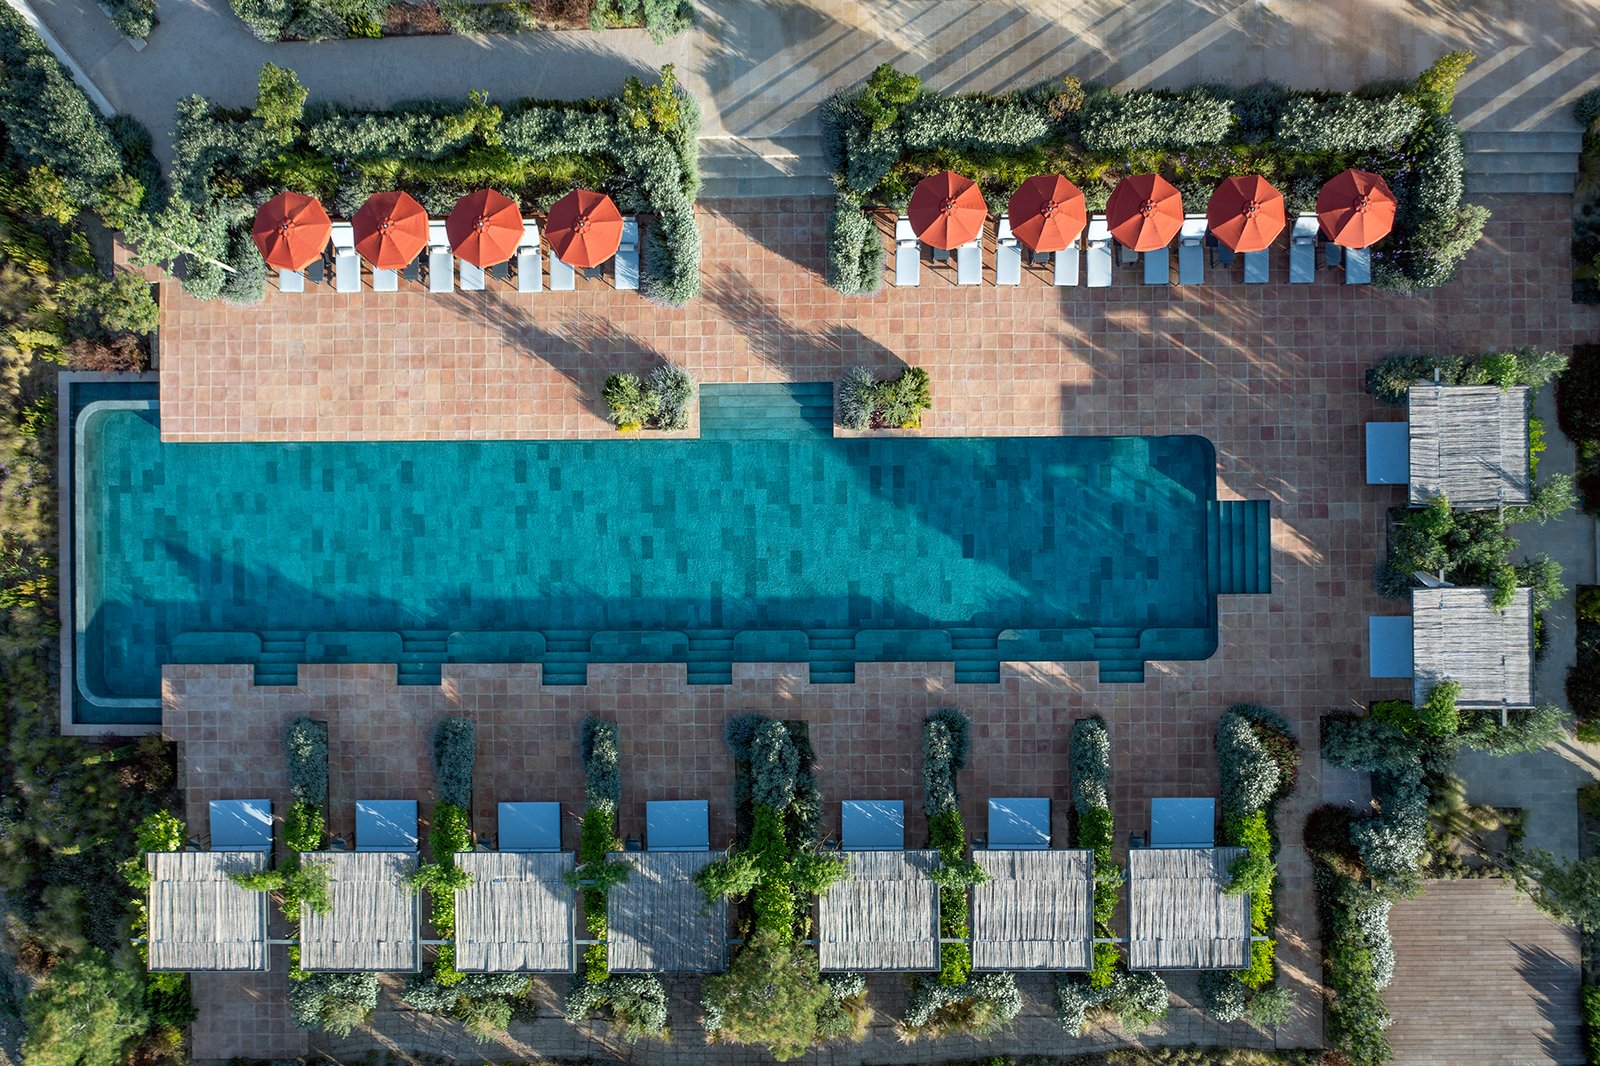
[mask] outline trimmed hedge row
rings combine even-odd
[[[1061,173],[1082,187],[1091,210],[1100,211],[1119,177],[1156,170],[1173,180],[1195,211],[1219,180],[1234,174],[1261,173],[1279,185],[1294,210],[1312,210],[1320,184],[1349,166],[1374,171],[1386,177],[1400,202],[1395,231],[1374,248],[1374,281],[1394,291],[1415,291],[1446,282],[1481,234],[1488,211],[1462,202],[1465,161],[1460,130],[1449,115],[1456,81],[1471,60],[1471,53],[1451,53],[1404,87],[1377,86],[1351,93],[1295,92],[1270,82],[1243,88],[1200,86],[1181,92],[1147,90],[1118,94],[1103,88],[1084,89],[1072,78],[1006,94],[943,95],[922,90],[918,79],[881,66],[863,87],[834,95],[822,107],[824,138],[838,195],[829,230],[829,282],[842,293],[876,293],[882,281],[883,241],[865,211],[878,205],[902,211],[918,178],[951,168],[976,180],[995,214],[1023,180],[1039,173]]]
[[[234,12],[261,41],[306,41],[428,34],[488,35],[540,30],[557,31],[587,25],[590,29],[643,28],[659,43],[692,27],[695,12],[689,0],[578,0],[559,7],[519,0],[479,3],[468,0],[440,0],[436,21],[419,25],[413,18],[398,30],[388,24],[392,0],[230,0]],[[135,0],[116,0],[121,5]]]
[[[283,76],[296,88],[292,74],[269,67],[263,74],[261,94],[253,111],[227,110],[195,95],[180,102],[172,176],[182,203],[134,237],[141,261],[169,268],[183,262],[185,288],[198,298],[258,299],[267,271],[247,232],[259,204],[285,188],[319,197],[336,216],[349,217],[373,192],[397,188],[412,194],[435,217],[447,213],[460,196],[477,188],[492,187],[531,209],[543,211],[577,186],[610,193],[622,211],[652,216],[645,233],[640,288],[649,299],[676,307],[699,294],[700,244],[693,209],[699,186],[697,151],[700,112],[668,65],[654,86],[630,77],[619,96],[574,102],[519,99],[497,106],[478,93],[465,103],[435,100],[402,104],[389,111],[360,111],[325,103],[304,107],[304,93],[286,105],[281,96]]]

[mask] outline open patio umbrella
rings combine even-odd
[[[1181,230],[1184,214],[1181,196],[1175,187],[1157,174],[1141,174],[1123,178],[1113,191],[1107,206],[1107,220],[1112,236],[1136,252],[1154,251],[1168,245]]]
[[[577,189],[553,204],[547,220],[546,234],[556,255],[567,265],[584,269],[596,268],[615,255],[620,245],[623,226],[622,216],[609,196],[586,189]]]
[[[953,249],[969,243],[981,234],[987,215],[987,205],[973,180],[948,171],[922,178],[912,193],[908,211],[910,224],[920,240],[940,249]]]
[[[392,191],[373,194],[357,211],[351,221],[356,250],[374,269],[401,270],[416,259],[428,243],[429,223],[427,212],[417,201],[404,192]]]
[[[331,222],[323,206],[314,198],[297,192],[285,191],[270,199],[258,210],[252,229],[252,237],[268,266],[281,271],[302,271],[321,255],[329,242],[331,234]]]
[[[1375,173],[1350,168],[1334,177],[1322,187],[1317,200],[1317,212],[1322,230],[1334,244],[1354,248],[1368,247],[1387,235],[1393,227],[1396,211],[1396,198],[1384,179]]]
[[[1221,243],[1236,252],[1259,252],[1268,248],[1285,227],[1287,219],[1283,195],[1260,174],[1228,177],[1213,192],[1207,207],[1207,220],[1209,229]]]
[[[486,268],[507,261],[516,251],[523,237],[523,220],[516,203],[494,189],[484,189],[469,193],[459,199],[446,220],[446,232],[452,248],[458,257],[481,268]]]
[[[1058,175],[1038,175],[1025,180],[1008,202],[1008,216],[1013,236],[1036,252],[1054,252],[1066,249],[1085,227],[1087,220],[1085,200],[1082,193],[1072,182]]]

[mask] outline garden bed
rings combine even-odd
[[[398,189],[412,194],[435,219],[447,215],[459,197],[478,188],[494,188],[537,215],[577,187],[607,192],[624,212],[646,216],[641,283],[644,295],[663,304],[680,305],[699,293],[700,245],[693,204],[699,185],[697,162],[698,106],[677,84],[671,65],[662,69],[660,83],[648,86],[630,77],[619,96],[574,102],[524,99],[497,104],[476,93],[467,101],[417,101],[386,111],[361,111],[323,103],[307,106],[307,93],[291,72],[269,65],[262,72],[256,106],[250,110],[223,109],[196,95],[180,102],[173,175],[178,201],[150,223],[129,227],[138,261],[170,268],[182,262],[185,288],[196,297],[252,302],[263,292],[267,269],[248,232],[258,207],[284,188],[318,197],[336,217],[348,218],[376,191]]]
[[[1590,742],[1600,741],[1600,586],[1578,586],[1576,594],[1577,614],[1575,637],[1576,655],[1574,664],[1569,670],[1566,682],[1568,705],[1576,719],[1576,731],[1579,739]]]
[[[1572,300],[1580,304],[1600,304],[1600,88],[1581,96],[1574,106],[1574,116],[1584,129],[1579,162],[1579,173],[1573,201],[1573,236],[1571,250],[1573,273]]]
[[[336,39],[453,34],[480,35],[552,30],[644,28],[659,42],[693,25],[693,7],[687,0],[466,0],[230,0],[235,13],[263,41],[320,41]],[[124,5],[137,0],[117,0]]]
[[[882,205],[900,213],[921,176],[952,169],[976,180],[994,214],[1024,180],[1037,174],[1060,173],[1082,188],[1090,211],[1102,212],[1118,179],[1139,173],[1159,172],[1177,185],[1190,212],[1202,212],[1214,186],[1230,175],[1260,173],[1280,187],[1292,212],[1313,210],[1321,184],[1351,166],[1384,175],[1400,201],[1394,232],[1374,247],[1374,281],[1390,290],[1413,291],[1444,283],[1481,234],[1487,210],[1462,203],[1464,158],[1461,134],[1450,113],[1456,82],[1473,58],[1468,52],[1448,54],[1412,82],[1370,86],[1352,93],[1296,92],[1268,82],[1243,88],[1200,86],[1181,92],[1158,90],[1121,94],[1066,78],[1013,93],[946,95],[923,90],[918,78],[881,66],[863,88],[841,93],[824,104],[822,120],[839,200],[829,229],[829,284],[846,293],[875,293],[883,277],[883,244],[868,212]]]

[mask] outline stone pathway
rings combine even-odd
[[[1480,192],[1569,192],[1576,169],[1577,128],[1570,116],[1571,100],[1600,83],[1593,8],[1579,0],[1520,5],[1512,19],[1494,2],[1386,4],[1308,0],[994,0],[982,4],[953,0],[697,0],[699,28],[658,46],[640,31],[534,33],[486,38],[449,37],[291,44],[258,43],[222,0],[160,0],[160,24],[141,53],[133,51],[90,0],[31,0],[41,17],[114,104],[150,126],[164,155],[177,99],[195,91],[232,107],[253,100],[256,73],[267,60],[295,69],[316,98],[373,106],[426,96],[461,97],[476,88],[502,99],[519,96],[581,97],[614,92],[623,77],[673,62],[705,107],[703,159],[709,197],[818,194],[828,189],[815,108],[827,95],[860,82],[880,62],[892,62],[943,91],[1000,91],[1070,74],[1122,88],[1275,79],[1296,87],[1346,89],[1371,81],[1411,77],[1451,48],[1471,48],[1482,58],[1463,83],[1456,113],[1471,136],[1473,187]]]
[[[1396,1062],[1412,1066],[1534,1066],[1578,1066],[1584,1062],[1578,1009],[1579,953],[1577,933],[1553,923],[1505,883],[1490,879],[1429,882],[1422,896],[1396,904],[1389,921],[1398,960],[1394,981],[1384,996],[1395,1023],[1388,1034]]]

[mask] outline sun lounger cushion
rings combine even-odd
[[[998,222],[997,231],[996,284],[1010,286],[1020,284],[1022,258],[1021,247],[1011,230],[1008,217],[1003,215]]]
[[[524,247],[517,252],[516,265],[517,288],[519,292],[539,292],[542,287],[542,258],[537,248]]]
[[[392,270],[374,269],[372,275],[372,289],[376,292],[398,292],[398,283],[399,277],[398,272]]]
[[[454,291],[454,258],[448,249],[442,250],[435,249],[429,252],[428,278],[430,291],[436,293],[447,293]]]
[[[957,249],[957,260],[958,284],[965,286],[982,284],[982,269],[981,248],[976,241]]]
[[[1361,249],[1348,249],[1345,256],[1345,280],[1347,284],[1371,284],[1371,253],[1369,247]]]
[[[360,272],[360,260],[354,250],[337,252],[335,258],[335,288],[338,293],[356,293],[361,289]]]
[[[575,274],[573,268],[562,261],[552,252],[549,264],[550,286],[551,291],[573,291],[575,287]]]
[[[1205,216],[1187,216],[1182,225],[1179,241],[1179,284],[1204,284],[1204,241],[1207,231],[1207,221]]]
[[[636,290],[639,286],[639,266],[640,262],[638,222],[634,216],[624,218],[622,239],[614,263],[615,285],[618,290]]]
[[[1079,285],[1080,255],[1077,239],[1069,247],[1054,254],[1053,269],[1053,281],[1056,286],[1071,287]]]
[[[1143,280],[1146,285],[1165,285],[1170,283],[1171,264],[1170,257],[1170,250],[1165,247],[1157,250],[1144,253],[1144,259]]]
[[[1244,281],[1248,284],[1264,284],[1269,281],[1270,267],[1270,255],[1265,251],[1244,253]]]
[[[1308,284],[1313,282],[1315,270],[1316,238],[1318,227],[1317,216],[1313,214],[1299,215],[1295,220],[1291,236],[1290,255],[1290,282],[1294,284]]]
[[[461,291],[483,291],[485,284],[484,272],[482,268],[465,260],[460,260],[460,286]]]
[[[1111,238],[1104,215],[1090,221],[1088,229],[1088,239],[1086,256],[1087,280],[1087,287],[1110,287],[1112,279],[1112,257]]]
[[[279,271],[279,290],[288,293],[301,293],[305,291],[305,275],[299,271]]]

